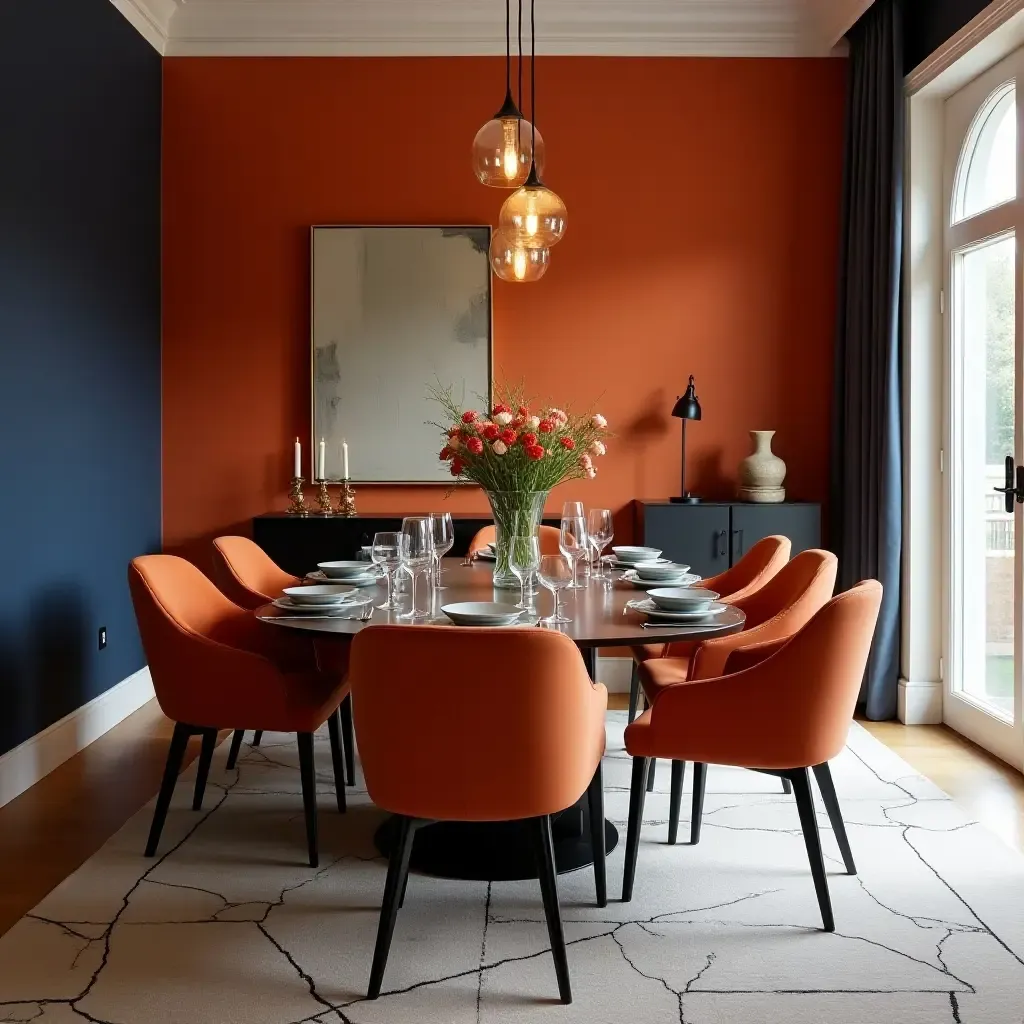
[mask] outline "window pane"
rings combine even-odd
[[[958,533],[960,572],[959,688],[1000,715],[1012,717],[1014,705],[1014,515],[1006,513],[1002,496],[992,490],[1003,483],[1005,457],[1014,453],[1015,405],[1014,237],[1008,237],[974,248],[959,256],[956,289],[959,358],[961,373],[961,406],[958,510],[961,528]]]
[[[957,174],[955,221],[968,218],[1016,197],[1016,121],[1015,88],[1009,85],[1003,87],[987,102],[967,138]]]

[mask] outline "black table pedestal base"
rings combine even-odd
[[[538,877],[528,831],[522,822],[440,822],[417,829],[410,864],[412,872],[440,877],[490,881],[529,879]],[[594,857],[587,828],[580,828],[582,815],[578,805],[563,814],[555,817],[552,824],[557,873],[564,873],[592,865]],[[384,855],[389,857],[394,841],[396,819],[390,818],[375,833],[375,846]],[[610,853],[618,843],[618,833],[613,824],[605,821],[606,852]]]

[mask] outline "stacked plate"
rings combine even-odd
[[[648,620],[654,622],[696,622],[712,620],[726,611],[728,606],[717,601],[719,594],[706,589],[690,587],[673,587],[651,589],[647,600],[636,602],[632,606]]]
[[[688,572],[690,566],[663,560],[655,562],[639,562],[622,577],[638,589],[648,590],[659,587],[685,587],[699,581],[700,577]]]
[[[312,581],[331,581],[353,587],[363,587],[375,585],[380,579],[381,575],[377,566],[363,561],[334,561],[318,563],[318,570],[307,574],[306,578]]]
[[[283,596],[272,602],[275,607],[294,613],[303,614],[328,615],[341,614],[350,610],[353,605],[361,603],[361,599],[357,590],[347,586],[325,585],[286,588],[283,592]]]
[[[486,561],[496,561],[497,559],[494,543],[489,543],[486,547],[477,551],[477,558]]]
[[[522,612],[511,605],[486,602],[466,602],[442,606],[441,610],[455,625],[470,626],[507,626],[517,624],[520,620]]]
[[[668,559],[661,558],[662,550],[650,547],[616,546],[612,548],[613,554],[605,557],[605,561],[614,568],[626,569],[633,568],[639,563],[650,562],[669,563]]]

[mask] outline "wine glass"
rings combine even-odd
[[[379,532],[374,535],[371,551],[371,559],[373,563],[379,566],[384,570],[387,586],[387,598],[385,602],[377,607],[381,610],[393,610],[398,607],[395,597],[395,573],[401,565],[402,535],[396,532]]]
[[[451,513],[433,513],[429,516],[433,542],[434,564],[434,586],[438,589],[443,589],[441,581],[441,559],[454,545],[454,528]]]
[[[529,536],[515,536],[511,538],[508,563],[510,569],[521,582],[521,601],[516,607],[528,611],[532,611],[532,575],[539,568],[540,558],[539,539],[536,535]]]
[[[578,501],[566,501],[563,505],[562,518],[582,518],[585,516],[583,503]]]
[[[613,520],[611,511],[607,509],[589,509],[587,524],[589,540],[596,553],[597,561],[593,578],[603,580],[607,583],[611,578],[602,571],[602,552],[612,541],[614,534]]]
[[[551,591],[554,597],[554,609],[552,615],[542,620],[544,625],[552,625],[568,623],[573,621],[561,614],[560,599],[559,595],[562,590],[569,586],[572,578],[572,572],[568,560],[562,554],[548,554],[541,557],[539,567],[539,578],[542,585]]]
[[[589,549],[587,537],[586,522],[582,516],[562,518],[561,525],[559,546],[562,553],[571,563],[573,567],[573,577],[568,589],[585,589],[585,585],[577,582],[577,570],[579,561],[587,555]]]
[[[402,566],[411,575],[411,603],[409,611],[399,617],[405,619],[414,620],[419,616],[416,600],[416,585],[419,574],[425,569],[429,568],[433,555],[433,544],[429,516],[405,517],[402,524],[403,541],[401,554]]]

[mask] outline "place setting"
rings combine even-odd
[[[372,600],[355,587],[336,585],[314,585],[285,588],[281,597],[274,599],[271,603],[273,607],[288,614],[274,618],[292,618],[301,619],[318,618],[353,617],[352,612],[357,610],[361,613],[368,608],[372,613]]]
[[[306,574],[306,580],[316,583],[335,581],[357,588],[374,586],[382,580],[383,574],[377,565],[360,560],[321,561],[316,569]]]
[[[720,594],[707,589],[692,587],[664,587],[649,589],[647,599],[637,599],[627,602],[624,612],[631,609],[641,616],[644,626],[662,626],[683,623],[689,624],[711,622],[729,610],[730,606],[718,601]]]

